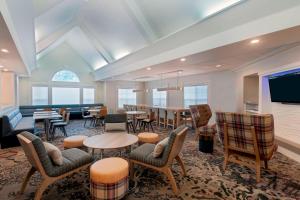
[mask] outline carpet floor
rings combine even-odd
[[[181,177],[179,166],[175,163],[173,167],[174,176],[181,191],[180,195],[176,197],[173,193],[166,177],[163,175],[153,171],[144,169],[138,181],[130,183],[130,193],[124,198],[129,200],[148,199],[146,200],[187,199],[300,199],[300,164],[279,153],[275,154],[273,159],[269,163],[269,170],[262,169],[262,179],[261,183],[257,184],[255,178],[255,170],[235,164],[229,164],[225,172],[222,167],[223,161],[223,151],[220,143],[216,142],[213,154],[207,154],[199,152],[197,148],[199,143],[194,140],[194,132],[190,130],[184,143],[184,146],[181,154],[187,170],[187,176]],[[41,178],[38,173],[34,174],[24,194],[18,192],[22,182],[30,166],[20,146],[13,148],[0,150],[0,200],[26,200],[33,199],[35,191],[39,183]],[[90,199],[89,194],[89,185],[88,172],[85,171],[56,182],[47,189],[43,196],[44,200],[56,199],[63,200],[75,200]],[[69,135],[85,134],[89,136],[102,133],[99,128],[84,128],[82,120],[74,120],[68,125],[67,130]],[[62,148],[63,136],[57,136],[53,142],[56,145]],[[160,129],[159,134],[161,139],[166,137],[169,131]],[[103,153],[106,158],[118,153],[112,151]],[[42,124],[37,124],[37,127],[41,128]]]

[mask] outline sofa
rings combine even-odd
[[[99,107],[104,105],[102,103],[98,103],[96,104],[82,104],[56,105],[24,105],[19,107],[22,115],[27,117],[28,116],[33,116],[33,114],[35,111],[47,108],[57,109],[62,108],[66,108],[69,113],[70,111],[70,119],[81,119],[82,117],[82,110],[83,108],[94,107]]]
[[[1,148],[7,148],[11,147],[18,146],[20,145],[17,138],[17,134],[22,133],[20,132],[27,131],[33,133],[34,133],[34,122],[33,117],[24,117],[20,112],[19,108],[13,108],[11,109],[10,109],[4,113],[1,119],[1,125],[0,140]]]

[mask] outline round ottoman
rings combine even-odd
[[[107,158],[98,161],[93,164],[90,168],[90,188],[91,198],[96,200],[101,199],[120,199],[124,197],[127,193],[128,189],[128,185],[129,165],[127,161],[121,158],[115,157]]]
[[[80,135],[74,135],[76,136],[71,136],[64,139],[64,147],[65,149],[74,148],[83,148],[83,142],[87,137],[88,136]]]
[[[139,143],[148,143],[157,144],[155,143],[159,142],[159,135],[155,133],[147,132],[143,132],[138,134]]]

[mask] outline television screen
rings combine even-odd
[[[298,69],[298,72],[290,73],[284,75],[276,74],[278,75],[273,75],[269,77],[269,84],[271,97],[271,101],[274,102],[296,103],[300,103],[300,72]]]

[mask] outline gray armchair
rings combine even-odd
[[[179,194],[179,191],[172,173],[171,166],[175,158],[182,169],[183,175],[187,175],[185,170],[184,165],[179,155],[183,145],[187,132],[188,128],[183,125],[170,133],[168,143],[163,152],[161,157],[155,158],[152,154],[156,145],[147,143],[140,146],[131,152],[129,156],[130,160],[130,164],[131,172],[130,174],[132,177],[133,173],[134,165],[137,164],[164,173],[168,178],[175,194]]]
[[[22,185],[21,189],[21,193],[23,193],[30,178],[37,170],[42,176],[42,181],[40,185],[35,194],[35,200],[40,200],[44,191],[46,190],[48,186],[58,180],[66,177],[74,173],[87,168],[91,164],[93,160],[91,156],[87,153],[81,150],[75,148],[62,151],[63,159],[63,164],[59,166],[53,164],[45,149],[43,142],[40,138],[28,132],[23,132],[17,135],[17,136],[29,161],[32,166],[27,175]]]

